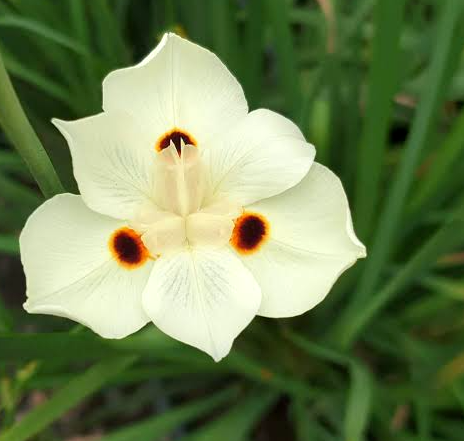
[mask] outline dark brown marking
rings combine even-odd
[[[246,212],[236,220],[234,229],[230,241],[233,247],[241,254],[250,254],[256,252],[268,237],[269,233],[269,225],[266,219],[260,214]]]
[[[109,246],[111,252],[116,261],[121,265],[129,269],[133,269],[140,266],[145,263],[149,256],[149,252],[144,245],[139,235],[134,230],[124,227],[115,231],[110,237]]]
[[[168,147],[172,141],[180,157],[181,153],[181,145],[183,140],[185,145],[192,145],[197,146],[195,139],[191,135],[186,132],[179,129],[173,129],[165,134],[161,137],[159,139],[156,145],[156,150],[159,152]]]

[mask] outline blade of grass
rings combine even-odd
[[[463,384],[456,381],[450,385],[450,388],[453,394],[458,402],[461,409],[462,414],[464,414],[464,386]]]
[[[6,307],[2,299],[2,294],[0,291],[0,332],[6,332],[11,331],[13,323],[13,320],[10,312]]]
[[[324,84],[327,94],[327,141],[321,150],[319,149],[318,161],[333,168],[336,172],[340,173],[342,165],[342,156],[337,153],[338,147],[345,141],[343,132],[344,118],[342,117],[345,106],[341,85],[344,81],[342,66],[342,50],[344,42],[341,30],[341,16],[340,12],[341,6],[337,0],[316,0],[323,14],[325,26],[324,32],[325,44],[325,51],[323,55]]]
[[[250,393],[248,397],[239,401],[235,406],[224,415],[209,423],[185,437],[181,437],[179,441],[246,441],[250,435],[254,426],[259,420],[263,414],[275,401],[277,396],[274,392],[266,391],[255,391]]]
[[[45,39],[85,57],[92,57],[92,55],[84,46],[58,31],[42,23],[37,22],[31,19],[24,18],[19,16],[11,15],[0,17],[0,27],[8,27],[17,28]]]
[[[107,0],[92,0],[88,5],[95,25],[97,41],[101,51],[109,62],[109,68],[114,68],[129,63],[130,56],[121,33],[116,14],[109,6]]]
[[[86,6],[87,2],[80,0],[69,0],[68,3],[70,19],[73,30],[77,40],[81,43],[83,47],[89,48],[92,44],[91,39],[91,32],[89,20],[87,18],[87,11]],[[98,83],[100,79],[92,63],[82,63],[80,67],[84,75],[86,88],[88,94],[88,98],[91,102],[93,107],[98,108],[100,105],[100,96],[98,91],[100,87]]]
[[[195,366],[185,363],[184,365],[164,359],[162,363],[156,360],[155,363],[148,363],[146,367],[134,368],[112,378],[108,385],[124,386],[152,380],[175,380],[184,378],[187,376],[193,380],[195,378],[202,382],[206,379],[214,381],[217,378],[222,377],[227,374],[213,366],[208,367],[204,366]],[[60,374],[56,373],[50,374],[37,375],[25,385],[26,390],[44,389],[62,386],[67,383],[75,374],[72,373]]]
[[[369,14],[370,14],[376,3],[375,0],[364,0],[360,2],[357,8],[353,14],[349,19],[349,22],[345,26],[344,32],[345,36],[345,40],[351,39],[359,30],[365,24]]]
[[[463,109],[457,118],[450,133],[445,140],[434,158],[431,168],[420,182],[409,207],[410,217],[417,217],[418,211],[440,191],[444,181],[449,176],[449,172],[462,153],[464,148],[464,111]],[[428,210],[431,205],[427,205]]]
[[[66,26],[62,16],[60,15],[61,11],[60,6],[62,5],[53,4],[46,2],[39,2],[27,0],[15,1],[10,1],[18,13],[25,17],[30,17],[34,19],[38,18],[56,27],[61,26],[61,27]]]
[[[405,149],[402,160],[395,176],[377,227],[377,234],[365,265],[362,277],[355,295],[336,325],[334,333],[336,341],[343,346],[351,344],[353,335],[345,331],[349,328],[353,329],[353,325],[365,311],[364,303],[368,298],[373,299],[372,294],[378,284],[381,274],[393,251],[397,234],[407,197],[423,150],[435,121],[438,110],[443,100],[449,69],[450,59],[455,49],[454,32],[460,20],[464,5],[460,0],[451,0],[445,4],[438,25],[438,34],[429,71],[429,79],[428,86],[420,103],[413,124],[412,130]]]
[[[294,400],[291,409],[291,413],[295,428],[296,441],[334,441],[337,439],[324,427],[316,423],[311,417],[311,413],[310,411],[301,400]]]
[[[201,45],[206,46],[210,46],[208,35],[209,0],[197,0],[195,3],[195,8],[192,8],[189,3],[181,1],[178,4],[183,23],[185,23],[185,27],[189,38]]]
[[[49,197],[65,191],[45,150],[29,122],[27,117],[23,110],[6,71],[1,54],[0,55],[0,124],[8,137],[26,163],[31,173],[45,197]]]
[[[286,330],[285,335],[290,341],[313,357],[316,357],[345,367],[349,370],[350,380],[350,387],[346,407],[344,424],[343,428],[345,441],[355,441],[363,439],[363,435],[368,425],[372,402],[372,396],[373,378],[369,371],[363,366],[359,360],[344,353],[313,342],[290,330]]]
[[[343,366],[349,365],[353,359],[345,353],[316,343],[294,332],[287,328],[284,332],[284,336],[290,340],[294,344],[303,350],[311,356]]]
[[[452,300],[463,301],[464,299],[464,281],[462,280],[457,281],[446,277],[443,277],[431,275],[424,277],[419,281],[421,285],[426,287],[438,293],[442,296],[447,297]]]
[[[43,22],[37,21],[28,17],[23,17],[16,15],[8,15],[0,18],[0,27],[13,28],[21,32],[21,36],[27,37],[29,39],[31,46],[35,46],[40,54],[40,58],[49,60],[55,69],[59,67],[61,78],[65,81],[72,92],[73,99],[69,106],[75,109],[91,109],[92,104],[89,100],[87,94],[82,93],[82,80],[80,76],[76,74],[79,64],[83,62],[89,65],[89,69],[100,72],[100,76],[107,72],[107,68],[100,57],[94,54],[94,50],[88,48],[79,43],[75,38],[66,34],[68,30],[62,31],[58,30]],[[80,57],[76,59],[76,54]]]
[[[289,394],[301,398],[313,398],[318,395],[321,391],[307,384],[301,380],[288,376],[283,375],[268,368],[264,365],[245,355],[235,350],[228,355],[228,357],[223,361],[222,365],[225,369],[229,369],[266,386]]]
[[[0,253],[14,255],[18,255],[19,253],[19,242],[18,237],[10,235],[0,234]]]
[[[156,356],[155,352],[163,352],[170,348],[175,342],[159,332],[148,330],[122,340],[105,340],[93,334],[87,333],[68,334],[64,332],[35,334],[31,333],[17,334],[0,334],[0,362],[26,362],[32,360],[63,359],[67,361],[81,361],[96,360],[108,356],[136,354],[146,356]]]
[[[344,425],[344,440],[349,441],[354,441],[363,440],[368,426],[372,403],[373,383],[372,375],[360,362],[350,363],[350,388],[348,394],[348,400],[346,406]]]
[[[290,28],[289,9],[286,0],[272,0],[265,3],[272,31],[276,54],[278,68],[283,90],[286,97],[286,109],[293,118],[298,118],[300,110],[300,89],[295,52]]]
[[[416,417],[417,431],[421,439],[427,439],[430,435],[430,415],[431,413],[429,408],[425,402],[421,399],[417,398],[414,404],[414,408]]]
[[[419,278],[425,270],[435,263],[440,256],[458,246],[464,241],[464,199],[462,199],[450,220],[425,242],[422,246],[395,275],[378,294],[365,301],[363,307],[359,310],[357,315],[353,317],[351,322],[346,324],[344,331],[344,341],[349,345],[355,340],[376,314],[404,288]]]
[[[236,32],[236,24],[232,17],[234,17],[232,7],[230,0],[209,0],[209,6],[211,17],[209,21],[211,27],[210,31],[212,38],[212,46],[213,50],[236,76],[241,80],[241,72],[239,72],[240,65],[237,54],[238,46],[238,36]]]
[[[43,198],[35,191],[11,178],[7,177],[0,173],[0,187],[2,190],[2,199],[11,201],[12,202],[20,202],[21,208],[27,211],[31,211],[39,206],[43,202]]]
[[[115,375],[122,372],[135,362],[135,356],[121,359],[108,359],[91,367],[83,374],[77,376],[64,387],[58,391],[47,401],[30,412],[10,428],[0,435],[0,441],[24,441],[32,437],[38,433],[69,410],[74,407],[88,396],[98,391]]]
[[[208,413],[229,402],[237,396],[237,388],[229,388],[216,393],[209,397],[169,410],[162,414],[128,426],[102,437],[99,441],[152,441],[156,439],[160,439],[174,430]]]
[[[379,0],[376,5],[374,22],[375,30],[368,82],[367,100],[364,121],[358,155],[357,177],[354,210],[354,216],[357,233],[362,239],[366,239],[373,222],[380,191],[381,178],[384,159],[388,127],[392,112],[393,104],[393,97],[398,87],[401,66],[400,59],[401,52],[399,42],[402,29],[406,2],[402,0],[397,1],[385,0]]]
[[[247,13],[245,46],[246,60],[246,68],[242,71],[246,95],[249,102],[250,108],[254,108],[259,105],[261,98],[263,78],[263,72],[262,67],[263,63],[264,31],[264,24],[262,20],[263,10],[263,0],[247,1],[246,8]]]
[[[22,159],[18,156],[16,152],[12,151],[4,150],[0,150],[0,172],[8,172],[17,173],[24,177],[28,176],[28,172]]]
[[[36,87],[43,92],[65,104],[72,106],[72,97],[68,92],[66,88],[43,75],[35,69],[31,69],[20,62],[13,57],[2,47],[3,60],[8,71],[14,76]]]

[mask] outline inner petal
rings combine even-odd
[[[165,256],[173,254],[183,249],[186,245],[186,240],[185,219],[176,215],[171,215],[150,225],[148,229],[141,237],[144,244],[155,256]]]
[[[158,181],[156,186],[157,192],[155,196],[156,204],[166,210],[184,217],[193,212],[198,211],[203,201],[205,182],[204,170],[202,165],[200,151],[192,145],[185,145],[181,140],[181,156],[178,155],[177,149],[172,141],[170,146],[162,150],[157,157],[157,165],[156,178]]]
[[[153,257],[166,256],[174,253],[182,249],[186,246],[186,242],[185,219],[180,216],[170,212],[165,211],[161,211],[154,206],[144,206],[136,217],[130,224],[141,233],[141,240]]]
[[[233,220],[225,216],[211,214],[198,212],[188,216],[186,220],[186,232],[189,245],[196,248],[213,249],[219,248],[228,243],[232,233],[234,226]]]
[[[234,226],[234,219],[238,218],[243,211],[242,207],[230,201],[224,199],[206,207],[195,213],[189,215],[186,220],[186,232],[189,245],[194,247],[206,249],[214,249],[219,248],[227,244],[231,237]]]

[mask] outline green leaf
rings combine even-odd
[[[264,10],[263,4],[263,0],[248,1],[246,5],[247,14],[247,18],[245,31],[246,35],[244,43],[245,47],[243,52],[240,53],[242,57],[246,56],[246,68],[241,70],[244,81],[244,87],[249,104],[251,109],[257,107],[260,103],[263,85],[264,75],[262,67],[263,59],[264,35],[264,24],[261,18]]]
[[[403,26],[404,13],[406,4],[405,0],[379,0],[376,6],[374,22],[375,35],[373,39],[372,56],[368,80],[367,101],[358,155],[356,191],[354,215],[356,230],[361,238],[366,239],[374,219],[380,193],[380,188],[389,124],[393,106],[393,97],[398,88],[400,73],[403,67],[400,61],[400,37]]]
[[[236,30],[236,26],[232,12],[232,5],[230,0],[209,0],[209,7],[211,18],[209,21],[211,28],[212,42],[214,51],[235,75],[240,79],[241,73],[239,70],[240,64],[238,60],[238,36]]]
[[[4,253],[14,255],[18,255],[19,253],[19,244],[18,237],[16,236],[0,234],[0,253]]]
[[[350,365],[350,386],[348,394],[344,424],[344,441],[359,441],[364,439],[364,435],[368,425],[372,402],[372,387],[373,383],[372,376],[368,370],[359,362],[352,362]]]
[[[0,172],[0,187],[2,190],[2,199],[16,203],[29,212],[38,207],[43,201],[41,195],[27,186],[9,177],[3,176]]]
[[[101,51],[109,62],[111,67],[117,67],[130,61],[130,57],[121,34],[121,29],[119,26],[117,17],[112,9],[110,8],[107,0],[92,0],[88,5],[95,24],[96,34],[96,39]]]
[[[34,86],[51,97],[60,101],[65,104],[72,104],[72,98],[66,89],[61,85],[43,75],[35,69],[31,69],[26,66],[7,53],[3,47],[2,51],[5,65],[10,74]]]
[[[464,5],[461,0],[451,0],[443,4],[443,10],[438,25],[438,33],[431,63],[428,74],[428,82],[416,114],[411,132],[400,163],[380,217],[374,242],[368,251],[368,256],[360,283],[355,295],[336,325],[335,340],[343,346],[351,345],[354,336],[353,329],[360,316],[366,314],[364,305],[367,299],[372,299],[372,294],[377,286],[381,275],[393,252],[398,236],[398,230],[408,194],[415,176],[415,172],[433,126],[436,121],[437,112],[443,100],[449,74],[449,67],[456,43],[454,39],[456,27],[460,24],[460,20]]]
[[[156,439],[160,439],[174,430],[206,414],[230,401],[237,396],[237,388],[230,388],[216,393],[211,396],[170,410],[160,415],[155,416],[128,426],[102,437],[99,441],[152,441]]]
[[[424,211],[424,204],[428,212],[434,206],[433,201],[441,201],[439,193],[443,191],[444,183],[450,176],[449,170],[451,170],[456,162],[463,159],[462,153],[464,152],[464,109],[456,119],[451,131],[439,148],[433,158],[430,169],[420,181],[409,208],[409,213],[411,218],[420,218]]]
[[[56,44],[72,51],[80,55],[88,57],[92,57],[92,55],[84,46],[58,31],[42,23],[30,19],[12,15],[8,15],[6,16],[0,17],[0,27],[8,27],[17,28],[48,40]]]
[[[18,156],[16,152],[12,151],[4,150],[0,150],[0,172],[10,172],[17,173],[25,177],[29,176],[28,175],[23,160]]]
[[[131,357],[120,359],[108,359],[93,366],[87,370],[84,374],[77,376],[73,379],[64,387],[55,393],[48,401],[32,410],[19,421],[0,435],[0,441],[24,441],[39,433],[42,430],[78,404],[88,396],[102,388],[111,378],[124,370],[134,363],[136,357]]]
[[[345,340],[348,344],[353,342],[373,317],[390,301],[403,289],[416,280],[421,277],[424,271],[436,262],[441,255],[452,250],[464,242],[464,198],[462,198],[455,211],[448,222],[436,231],[413,255],[377,294],[364,303],[362,308],[345,329]]]
[[[280,77],[285,95],[287,104],[286,110],[294,117],[298,116],[300,111],[301,93],[297,68],[293,39],[290,29],[289,10],[287,2],[283,0],[264,1],[267,8],[267,13],[273,34],[273,39],[275,46],[277,61]]]
[[[284,335],[294,344],[302,349],[311,356],[317,358],[334,363],[341,365],[347,365],[351,363],[353,359],[347,354],[319,344],[309,340],[298,334],[289,330],[285,330]]]
[[[294,400],[291,409],[291,414],[295,427],[296,441],[335,441],[339,439],[329,431],[323,423],[319,423],[316,419],[317,417],[317,413],[313,407],[300,400]]]
[[[225,368],[245,376],[253,380],[278,390],[302,398],[313,398],[319,394],[319,390],[296,378],[287,375],[283,375],[251,358],[242,353],[237,350],[233,350],[221,364]]]
[[[233,408],[223,415],[212,422],[205,425],[191,434],[181,438],[179,441],[245,441],[250,435],[252,430],[264,413],[275,401],[277,396],[274,392],[266,391],[256,391],[250,393],[248,397],[239,401]]]
[[[35,334],[31,333],[23,334],[6,333],[0,334],[0,361],[21,362],[37,359],[41,360],[60,359],[68,361],[76,361],[97,360],[107,356],[136,354],[155,357],[158,351],[163,353],[177,343],[160,332],[153,329],[148,329],[122,340],[112,340],[104,339],[94,334],[84,332],[80,333],[45,333]]]
[[[344,426],[344,441],[359,441],[363,439],[363,435],[367,426],[371,409],[372,383],[372,376],[368,370],[357,359],[339,351],[321,345],[311,341],[291,331],[286,331],[285,334],[289,340],[313,357],[319,358],[348,368],[350,375],[350,385],[346,407]]]
[[[29,122],[27,117],[24,112],[14,90],[4,65],[0,53],[0,124],[8,137],[26,163],[32,175],[38,184],[42,192],[46,197],[50,197],[58,193],[64,192],[64,189],[45,150]]]

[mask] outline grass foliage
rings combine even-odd
[[[150,441],[165,439],[208,441],[294,440],[299,441],[462,441],[464,437],[464,157],[464,1],[455,0],[0,0],[0,262],[18,262],[18,234],[28,216],[45,198],[64,190],[76,191],[67,147],[50,123],[52,115],[69,120],[101,111],[101,79],[110,71],[137,61],[157,44],[163,32],[171,29],[217,52],[243,85],[251,108],[267,107],[293,118],[318,150],[318,159],[342,177],[352,206],[355,227],[368,249],[368,257],[342,277],[324,303],[301,317],[283,320],[258,319],[239,337],[230,355],[218,365],[197,351],[171,340],[151,327],[121,341],[107,341],[65,320],[31,315],[2,301],[14,280],[0,264],[0,441],[59,441],[73,434],[102,433],[101,441]],[[36,395],[49,398],[30,404]]]

